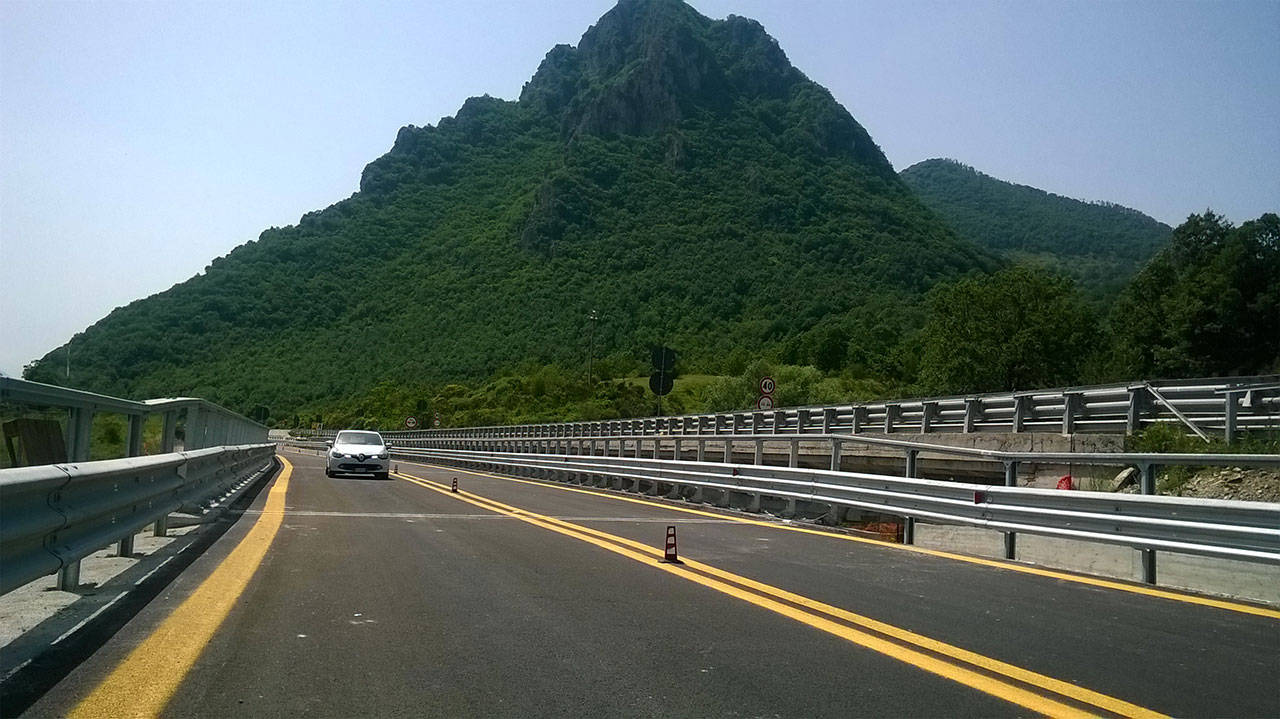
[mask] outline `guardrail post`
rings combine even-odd
[[[130,534],[129,536],[121,539],[118,543],[118,548],[117,555],[121,557],[131,557],[134,553],[134,535]]]
[[[91,454],[91,431],[94,411],[87,407],[76,407],[69,410],[69,416],[67,426],[67,441],[68,459],[73,462],[80,462],[89,461]]]
[[[56,587],[59,591],[65,591],[69,592],[74,591],[79,587],[80,567],[80,559],[67,564],[57,572]]]
[[[764,424],[764,414],[760,412],[753,412],[751,418],[751,430],[753,434],[759,434],[762,432]]]
[[[1240,396],[1243,392],[1235,391],[1229,391],[1224,394],[1224,435],[1225,441],[1229,444],[1234,441],[1236,434],[1239,403]]]
[[[836,410],[833,408],[823,408],[823,415],[822,432],[825,434],[829,434],[832,430],[836,417]]]
[[[776,410],[773,414],[773,423],[772,430],[774,434],[783,433],[786,428],[786,413],[780,410]]]
[[[1004,558],[1011,560],[1016,558],[1016,532],[1004,532]],[[1005,486],[1014,488],[1017,484],[1017,479],[1018,461],[1005,461]]]
[[[937,402],[924,402],[922,405],[921,434],[929,433],[932,428],[932,423],[937,410]]]
[[[798,467],[799,451],[799,440],[794,439],[789,442],[789,450],[788,467]]]
[[[172,453],[176,447],[177,410],[170,410],[163,413],[163,425],[161,443],[161,453]]]
[[[964,399],[965,413],[963,423],[963,433],[970,433],[974,432],[976,423],[981,417],[982,412],[981,399],[974,397]]]
[[[797,425],[796,432],[799,434],[805,433],[810,422],[810,410],[806,409],[799,409],[797,412]]]
[[[1012,431],[1015,433],[1021,433],[1024,429],[1024,423],[1027,413],[1027,406],[1029,398],[1025,395],[1015,395],[1014,400],[1012,423]]]
[[[831,462],[830,467],[831,471],[839,471],[841,463],[841,450],[842,442],[838,439],[831,439]]]
[[[1063,392],[1062,434],[1068,436],[1074,433],[1075,423],[1075,417],[1080,410],[1082,405],[1082,394],[1078,392]]]
[[[1156,566],[1156,551],[1152,549],[1140,549],[1140,553],[1142,581],[1148,584],[1156,584],[1157,579]],[[1158,471],[1158,466],[1150,463],[1139,464],[1141,479],[1141,492],[1145,495],[1156,495],[1156,478]]]
[[[142,443],[143,427],[146,415],[136,414],[138,415],[129,415],[128,424],[128,435],[127,456],[131,457],[135,457],[142,454]]]
[[[206,447],[204,442],[205,424],[204,417],[205,413],[199,405],[192,404],[187,407],[184,434],[184,451],[189,451]]]
[[[1142,416],[1147,410],[1149,402],[1147,387],[1141,385],[1128,387],[1129,401],[1126,419],[1126,432],[1130,434],[1140,431]]]
[[[753,463],[756,465],[763,465],[763,440],[756,439],[754,443],[754,452]]]
[[[679,462],[682,458],[682,439],[678,437],[673,440],[673,459]]]
[[[893,432],[894,421],[900,409],[898,405],[892,404],[886,404],[883,430],[885,434],[889,434]]]
[[[867,418],[868,411],[865,406],[860,405],[852,407],[851,432],[855,434],[861,433]]]
[[[165,515],[156,520],[155,524],[153,526],[153,537],[163,537],[167,536],[167,515]]]
[[[906,459],[905,478],[917,478],[917,466],[918,450],[907,450],[906,455]],[[909,545],[914,544],[914,527],[915,521],[913,517],[905,516],[903,524],[903,543]]]

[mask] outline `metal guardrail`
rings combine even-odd
[[[272,465],[275,444],[251,444],[94,462],[45,465],[0,470],[0,595],[40,577],[57,572],[59,589],[72,589],[78,585],[80,560],[111,543],[120,542],[122,554],[131,553],[133,535],[151,523],[158,537],[164,534],[167,514],[184,507],[191,507],[220,496]]]
[[[64,432],[69,462],[89,461],[92,423],[95,413],[114,413],[127,415],[129,424],[126,456],[134,457],[141,454],[143,424],[149,414],[161,414],[164,418],[161,452],[173,452],[177,446],[177,430],[179,422],[183,422],[183,450],[191,450],[217,446],[258,443],[267,441],[267,428],[263,425],[205,400],[193,398],[171,398],[133,401],[90,392],[0,376],[0,402],[21,406],[66,409],[69,413]]]
[[[660,434],[694,436],[772,433],[825,434],[975,432],[1125,433],[1137,431],[1156,422],[1177,422],[1203,437],[1216,432],[1230,441],[1242,430],[1280,428],[1280,375],[1158,381],[914,399],[829,406],[603,421],[533,424],[452,429],[382,432],[390,439],[465,438],[593,437]]]
[[[414,458],[549,479],[582,483],[729,506],[735,496],[750,497],[747,509],[759,511],[763,497],[829,505],[834,522],[850,507],[909,518],[903,541],[912,542],[910,524],[917,519],[989,528],[1005,532],[1006,556],[1012,559],[1015,535],[1020,532],[1130,546],[1143,552],[1143,580],[1154,584],[1156,550],[1280,564],[1280,504],[992,486],[812,469],[615,456],[453,449],[420,449],[397,447],[392,451],[399,458]],[[1128,460],[1173,462],[1182,458],[1172,455],[1132,455]],[[1280,457],[1272,456],[1267,461],[1280,464]]]

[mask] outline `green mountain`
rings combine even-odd
[[[1085,289],[1111,297],[1161,248],[1168,243],[1172,228],[1140,212],[1111,203],[1086,202],[999,180],[953,160],[933,159],[915,164],[899,174],[929,207],[939,214],[963,237],[1010,260],[1039,262],[1073,277]]]
[[[957,236],[910,191],[860,124],[825,89],[805,77],[757,22],[745,18],[707,19],[679,0],[622,0],[571,46],[553,47],[516,101],[477,96],[434,126],[401,128],[390,151],[365,167],[357,193],[288,227],[267,230],[180,285],[117,310],[72,339],[78,386],[125,396],[196,395],[247,411],[263,404],[277,418],[302,406],[360,394],[381,383],[475,382],[522,362],[584,367],[591,348],[597,365],[635,366],[659,340],[679,350],[684,372],[719,372],[747,357],[772,356],[804,364],[840,366],[852,346],[865,356],[887,353],[918,318],[919,297],[937,282],[999,264],[994,255]],[[55,382],[61,347],[35,363],[26,375]]]

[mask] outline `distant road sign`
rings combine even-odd
[[[776,384],[773,378],[769,377],[765,377],[760,380],[759,388],[762,395],[772,395],[776,388]]]
[[[418,420],[414,417],[408,417],[405,421],[405,426],[409,429],[415,429],[418,425]]]
[[[654,394],[660,396],[668,394],[673,389],[673,379],[670,374],[656,371],[651,374],[649,383],[649,387]]]
[[[433,426],[438,427],[440,426],[440,420],[438,416],[436,416],[433,421]]]
[[[652,367],[654,371],[662,371],[666,373],[673,373],[677,357],[677,353],[669,347],[661,346],[652,349]]]
[[[773,398],[768,395],[763,395],[758,398],[756,406],[758,410],[764,411],[771,410],[774,405]]]

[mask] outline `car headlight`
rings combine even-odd
[[[376,460],[377,459],[384,460],[388,459],[389,454],[385,453],[381,454],[375,455]]]
[[[332,452],[330,456],[335,459],[339,459],[343,457],[344,456],[342,453],[338,452],[334,451],[336,452]]]

